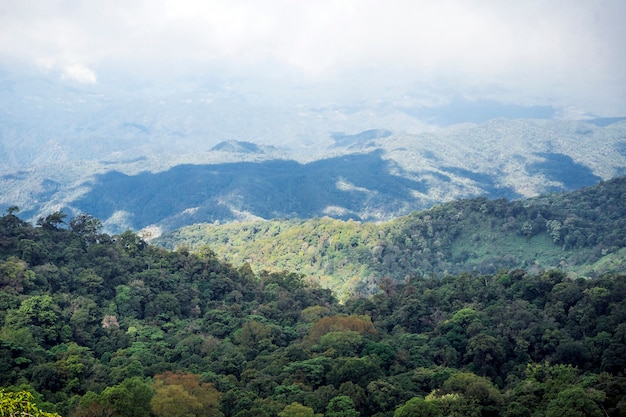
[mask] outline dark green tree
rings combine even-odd
[[[41,226],[42,228],[51,230],[58,229],[61,225],[65,223],[65,219],[67,218],[67,214],[60,211],[57,211],[47,216],[39,218],[37,221],[37,225]]]
[[[594,400],[594,395],[589,393],[580,387],[571,387],[559,392],[556,398],[549,403],[546,410],[546,417],[602,417],[604,414],[602,410]]]
[[[337,396],[330,400],[326,409],[325,417],[358,417],[359,415],[358,411],[355,410],[354,404],[351,398],[347,396]]]

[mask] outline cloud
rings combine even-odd
[[[90,84],[95,84],[97,80],[96,74],[91,69],[79,64],[74,65],[70,65],[65,67],[62,73],[62,78],[74,81],[81,83]]]
[[[60,68],[79,65],[85,69],[127,71],[145,76],[172,75],[220,70],[244,76],[251,75],[291,74],[306,80],[326,80],[371,73],[397,82],[435,84],[468,91],[507,90],[515,100],[570,100],[595,106],[624,106],[626,78],[623,69],[626,63],[625,31],[626,3],[620,0],[593,1],[571,0],[504,2],[497,0],[318,0],[314,1],[268,0],[261,2],[245,0],[130,0],[124,1],[22,0],[18,2],[5,2],[0,11],[0,58],[43,63]],[[91,80],[83,70],[81,80]]]

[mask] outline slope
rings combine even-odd
[[[340,305],[329,291],[307,284],[301,275],[287,272],[254,274],[249,267],[234,268],[217,260],[211,251],[170,251],[147,244],[133,232],[110,236],[99,232],[99,221],[86,215],[72,218],[67,229],[61,212],[44,219],[36,228],[18,218],[12,209],[0,222],[0,411],[12,406],[12,397],[27,399],[41,409],[65,416],[162,416],[185,415],[222,416],[338,415],[331,405],[341,406],[341,415],[386,416],[422,413],[424,404],[439,414],[508,417],[515,415],[577,415],[622,417],[626,392],[626,275],[609,275],[593,279],[569,279],[563,272],[554,270],[533,274],[522,270],[504,271],[497,274],[446,276],[438,279],[413,276],[403,282],[382,281],[380,293],[370,297],[353,297]]]
[[[323,285],[336,291],[344,298],[353,292],[362,293],[375,292],[385,276],[400,281],[416,274],[427,275],[454,274],[462,272],[493,273],[500,269],[524,267],[534,271],[559,267],[566,271],[593,274],[608,272],[623,272],[626,268],[621,250],[626,244],[623,232],[626,228],[626,177],[621,177],[570,193],[555,193],[520,201],[492,200],[481,198],[455,201],[380,224],[319,218],[307,220],[245,222],[226,225],[200,224],[184,228],[155,239],[154,243],[171,248],[185,245],[193,249],[208,245],[222,258],[237,265],[247,262],[255,269],[283,270],[288,269],[303,273]]]

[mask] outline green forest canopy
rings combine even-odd
[[[3,395],[29,395],[37,409],[69,416],[143,416],[156,415],[249,416],[308,415],[341,416],[473,415],[480,416],[626,415],[626,275],[609,274],[592,279],[572,278],[560,270],[530,271],[522,269],[426,276],[416,272],[402,280],[381,279],[376,295],[350,297],[340,304],[330,290],[308,282],[301,273],[254,271],[246,264],[236,267],[220,261],[210,249],[171,251],[148,244],[132,231],[112,236],[102,233],[99,221],[84,214],[68,221],[61,212],[40,220],[36,227],[19,220],[14,209],[0,218],[0,385]]]
[[[280,272],[286,270],[302,273],[325,288],[331,288],[342,300],[355,293],[374,294],[385,277],[401,281],[412,275],[438,276],[465,273],[493,274],[501,270],[522,268],[534,273],[553,268],[561,269],[575,276],[595,277],[610,273],[626,273],[626,261],[626,176],[570,193],[557,193],[521,201],[489,200],[482,198],[456,201],[380,224],[344,221],[327,218],[302,220],[264,221],[220,225],[202,224],[187,227],[155,239],[153,243],[169,248],[186,247],[196,250],[207,244],[222,259],[235,265],[249,263],[255,271],[267,270]]]

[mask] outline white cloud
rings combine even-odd
[[[96,74],[90,69],[85,66],[79,64],[75,64],[64,67],[62,74],[62,78],[74,81],[81,83],[91,84],[95,84],[97,80]]]
[[[87,74],[104,67],[150,75],[200,71],[218,68],[241,75],[290,72],[308,79],[322,80],[362,73],[366,71],[428,84],[444,83],[450,88],[479,90],[495,87],[508,91],[518,100],[554,95],[557,100],[575,100],[579,102],[624,104],[625,96],[626,33],[623,24],[626,19],[626,2],[619,0],[596,1],[584,0],[530,0],[523,2],[492,0],[318,0],[314,1],[272,0],[257,2],[246,0],[97,0],[86,2],[75,0],[22,1],[5,2],[0,11],[0,58],[43,63],[64,69],[81,62],[85,71],[65,71],[66,76],[73,74],[84,80],[92,80]]]

